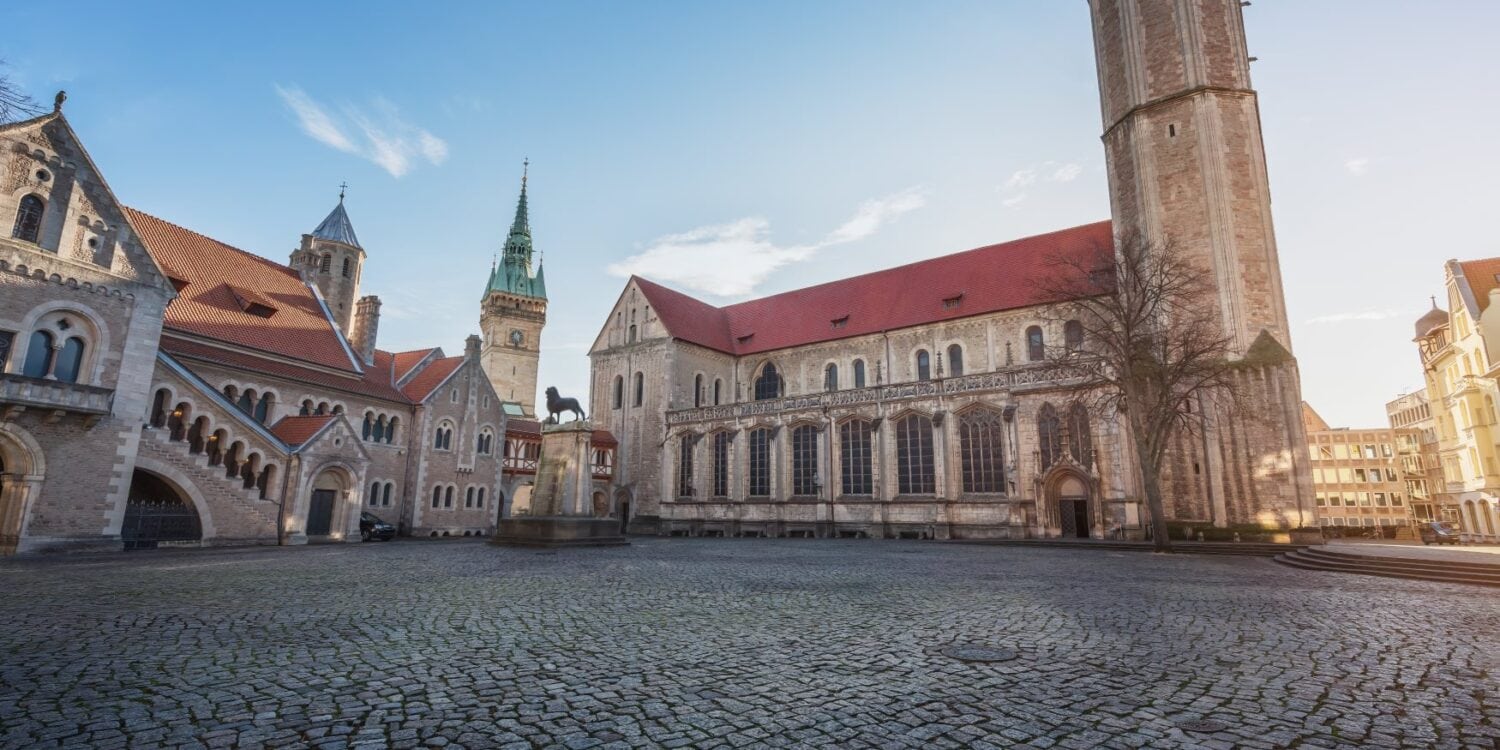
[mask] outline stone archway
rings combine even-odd
[[[29,434],[12,425],[0,424],[0,555],[15,554],[23,535],[29,510],[38,495],[45,476],[45,459],[41,448]]]
[[[162,544],[200,543],[204,538],[203,522],[193,499],[168,478],[137,466],[133,474],[120,533],[125,550],[155,549]]]
[[[1092,525],[1090,508],[1091,494],[1088,479],[1072,471],[1061,471],[1047,484],[1046,501],[1056,522],[1055,526],[1063,538],[1090,538]]]
[[[631,516],[631,495],[628,489],[621,488],[615,492],[614,512],[619,519],[621,535],[627,533]]]
[[[310,542],[339,540],[343,536],[340,521],[342,517],[342,505],[349,488],[349,483],[343,471],[335,468],[326,468],[316,475],[312,483],[303,527],[304,533]]]

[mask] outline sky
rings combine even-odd
[[[588,390],[588,350],[631,271],[722,304],[1109,217],[1096,77],[1086,2],[1080,0],[773,2],[755,3],[168,3],[72,2],[69,15],[88,24],[62,27],[44,3],[9,3],[0,8],[0,27],[19,29],[0,50],[12,78],[44,103],[66,88],[66,114],[119,198],[129,205],[280,262],[336,203],[339,183],[348,182],[347,210],[368,253],[361,290],[383,298],[380,347],[397,351],[438,345],[455,355],[478,326],[480,295],[514,212],[522,161],[530,158],[530,226],[547,270],[550,299],[538,383],[583,398]],[[1254,85],[1259,91],[1279,251],[1304,396],[1333,426],[1382,426],[1385,401],[1422,386],[1412,324],[1442,289],[1444,260],[1500,256],[1490,219],[1500,201],[1500,150],[1491,124],[1500,119],[1491,30],[1500,25],[1500,4],[1478,0],[1258,0],[1245,10]]]

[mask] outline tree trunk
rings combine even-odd
[[[1171,543],[1168,533],[1166,516],[1160,484],[1160,475],[1159,468],[1151,458],[1152,453],[1143,432],[1145,428],[1132,418],[1133,441],[1141,471],[1143,487],[1152,524],[1152,534],[1153,548],[1155,552],[1171,552]]]

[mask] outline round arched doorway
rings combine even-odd
[[[1090,538],[1089,512],[1088,507],[1089,493],[1086,483],[1079,477],[1073,474],[1066,474],[1054,484],[1054,494],[1062,538]]]
[[[310,542],[327,541],[343,538],[337,522],[339,515],[339,501],[345,494],[347,489],[341,472],[333,469],[326,469],[315,478],[309,502],[305,527],[305,534]]]
[[[178,543],[202,541],[202,524],[195,505],[169,482],[154,473],[137,468],[133,474],[120,536],[126,550],[154,549],[163,543]]]

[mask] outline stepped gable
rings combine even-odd
[[[288,416],[283,418],[270,428],[270,432],[289,446],[294,449],[310,441],[328,425],[337,419],[337,415],[311,415],[309,416]]]
[[[168,305],[164,318],[164,328],[356,374],[360,370],[320,301],[293,269],[128,207],[124,209],[147,248],[178,290],[178,297]]]
[[[1048,301],[1034,283],[1059,259],[1083,260],[1101,248],[1113,248],[1112,223],[1104,221],[940,257],[718,308],[640,277],[633,278],[672,337],[736,356],[758,353],[1044,304]],[[944,301],[955,299],[957,304],[949,308]]]

